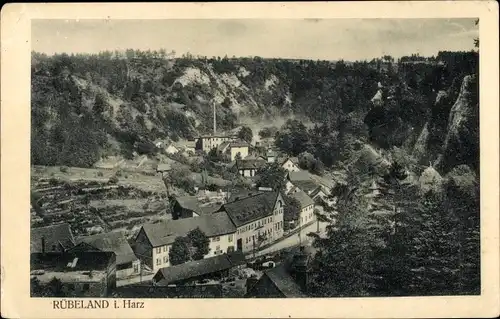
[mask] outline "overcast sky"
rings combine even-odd
[[[123,50],[129,48],[145,50],[155,50],[163,48],[168,51],[175,50],[178,56],[189,51],[192,55],[212,56],[249,56],[322,59],[331,60],[341,59],[354,60],[370,59],[387,54],[397,57],[413,53],[428,56],[433,55],[442,50],[473,50],[473,39],[478,36],[478,28],[472,19],[294,19],[237,20],[198,19],[192,20],[32,20],[32,50],[49,54],[58,53],[94,53],[105,50]]]

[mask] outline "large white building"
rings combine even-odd
[[[284,202],[280,192],[262,192],[226,203],[222,206],[221,210],[227,213],[236,228],[236,249],[245,253],[253,251],[258,249],[264,245],[270,244],[283,236],[283,216]]]
[[[236,228],[225,212],[219,212],[211,214],[197,217],[170,220],[154,224],[147,224],[142,227],[135,239],[135,252],[138,257],[155,272],[159,269],[171,266],[169,258],[169,253],[173,243],[177,237],[185,236],[192,230],[199,228],[210,240],[209,247],[210,249],[205,258],[212,257],[221,254],[234,251],[236,242],[235,234]]]

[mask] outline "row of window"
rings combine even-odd
[[[255,235],[250,236],[245,238],[245,244],[252,243],[255,238],[258,238],[258,236],[254,234]],[[259,234],[266,236],[270,236],[272,232],[272,229],[270,228],[261,233]]]
[[[283,221],[281,221],[277,223],[273,226],[275,226],[275,230],[279,230],[282,229],[283,225]]]
[[[245,226],[237,231],[237,234],[240,234],[267,224],[273,222],[273,220],[272,216],[271,216],[253,223]]]
[[[169,262],[169,258],[168,256],[164,256],[163,259],[163,264],[167,264]],[[158,266],[162,264],[162,258],[157,258],[156,261],[156,265]]]
[[[162,248],[163,248],[163,252],[169,252],[170,248],[169,246],[164,246],[160,247],[157,247],[156,249],[156,253],[159,254],[162,252]]]
[[[302,224],[308,221],[309,219],[309,221],[312,220],[313,216],[313,213],[309,213],[308,215],[301,217],[301,222]]]

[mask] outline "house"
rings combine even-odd
[[[178,237],[185,236],[191,231],[198,228],[209,238],[209,253],[204,257],[206,258],[215,256],[235,250],[235,244],[236,240],[235,236],[236,228],[225,212],[218,212],[213,214],[198,217],[174,220],[170,220],[154,224],[144,224],[135,238],[135,252],[138,257],[155,272],[161,268],[171,266],[169,259],[169,252],[174,241]]]
[[[247,157],[249,153],[249,149],[250,145],[247,142],[239,140],[229,141],[224,142],[217,147],[217,151],[225,157],[229,161],[234,161],[239,153],[239,159]]]
[[[98,234],[77,239],[77,245],[70,250],[73,251],[93,251],[114,252],[116,256],[116,274],[117,278],[126,278],[140,273],[140,260],[135,255],[123,232],[109,232],[107,233]]]
[[[236,141],[230,142],[229,147],[230,156],[230,160],[233,161],[235,160],[238,154],[239,154],[240,159],[242,159],[248,156],[249,152],[249,146],[250,146],[247,142],[243,141],[239,140],[241,141]]]
[[[236,249],[245,253],[252,251],[262,246],[273,242],[283,236],[283,214],[284,202],[280,192],[263,192],[227,203],[221,207],[221,211],[225,211],[233,223],[236,228]]]
[[[33,296],[58,297],[60,293],[64,296],[71,297],[108,297],[116,287],[116,255],[112,252],[80,251],[73,252],[62,252],[32,253],[30,257],[30,275],[32,280],[36,280],[38,287],[31,287]],[[54,278],[58,279],[62,285],[59,288],[61,292],[55,292],[51,289],[43,289],[45,293],[38,290],[50,284]]]
[[[197,217],[211,214],[219,210],[223,203],[209,202],[204,203],[199,200],[196,196],[179,196],[175,198],[173,205],[173,215],[174,219],[182,218],[186,218]]]
[[[298,159],[295,157],[287,157],[289,158],[285,158],[280,161],[280,165],[286,170],[290,172],[295,172],[300,171],[300,169],[298,165]]]
[[[291,197],[296,199],[300,204],[300,210],[299,221],[298,226],[302,226],[310,223],[314,221],[315,220],[315,216],[313,212],[314,210],[314,202],[312,198],[307,195],[304,191],[299,191],[291,194],[290,195]]]
[[[153,276],[153,286],[165,286],[175,284],[193,284],[200,280],[207,279],[220,279],[229,276],[230,270],[239,268],[241,266],[246,264],[246,260],[242,252],[233,252],[228,254],[223,254],[216,257],[188,262],[183,264],[162,268]]]
[[[222,143],[231,141],[235,139],[235,136],[231,135],[210,135],[208,136],[202,136],[198,138],[196,145],[196,149],[202,150],[203,151],[207,153],[214,148],[218,148]]]
[[[268,163],[273,163],[275,162],[277,157],[277,153],[273,150],[268,150],[268,152],[266,154],[266,159]]]
[[[65,223],[59,224],[36,228],[32,228],[30,232],[30,252],[33,253],[56,252],[63,252],[71,248],[76,244],[69,224]]]
[[[175,154],[179,152],[180,151],[178,147],[177,148],[174,144],[170,144],[166,147],[165,148],[165,152],[168,154]]]
[[[272,269],[265,271],[263,275],[258,279],[250,278],[247,281],[247,289],[246,298],[298,298],[307,297],[309,283],[310,263],[314,255],[314,248],[301,246],[299,250],[294,255],[283,263]]]
[[[244,159],[240,160],[236,160],[236,162],[235,166],[240,175],[246,177],[252,177],[256,175],[256,172],[267,164],[266,160],[262,159]]]
[[[287,180],[285,188],[287,195],[297,191],[303,191],[310,196],[314,193],[322,190],[322,186],[314,179],[312,178],[310,173],[306,171],[301,170],[295,171],[288,172],[287,176]]]

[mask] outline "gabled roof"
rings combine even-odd
[[[302,170],[298,171],[296,171],[288,172],[288,179],[293,182],[294,181],[298,181],[298,180],[302,181],[306,180],[312,180],[310,173],[306,171]]]
[[[273,211],[279,192],[264,192],[225,204],[221,208],[226,211],[228,215],[236,227],[238,227],[273,214]]]
[[[224,153],[230,145],[230,141],[227,141],[222,143],[217,147],[217,151]]]
[[[258,169],[265,166],[267,163],[267,161],[263,159],[258,158],[256,159],[248,159],[236,160],[236,167],[239,169],[244,169],[242,170],[251,169]]]
[[[307,193],[313,192],[317,190],[319,187],[321,190],[321,186],[317,185],[313,180],[296,180],[298,181],[293,181],[292,184],[297,187],[301,190]]]
[[[114,252],[116,255],[116,264],[125,264],[137,260],[137,258],[123,233],[119,232],[110,232],[84,237],[77,239],[77,244],[84,243],[89,245],[101,251],[108,252]]]
[[[290,196],[294,198],[301,204],[301,208],[308,207],[306,206],[314,205],[314,202],[311,197],[310,197],[303,191],[299,191],[297,192],[291,193]]]
[[[230,147],[248,147],[250,146],[248,142],[240,140],[238,140],[230,142]]]
[[[294,165],[298,165],[298,158],[296,157],[285,157],[280,159],[279,159],[278,163],[281,165],[283,165],[288,161],[290,160]]]
[[[213,257],[172,266],[159,269],[157,275],[154,275],[161,278],[156,285],[164,285],[204,275],[229,269],[247,263],[242,252],[236,251],[229,254],[224,254]],[[160,277],[158,273],[162,276]]]
[[[69,223],[62,223],[59,224],[36,228],[32,228],[30,232],[30,249],[31,253],[35,253],[42,252],[42,238],[44,238],[45,244],[45,251],[51,251],[54,245],[58,246],[61,245],[64,249],[68,249],[74,246],[74,240],[72,232]]]
[[[168,171],[172,169],[170,168],[172,168],[170,164],[166,163],[162,163],[158,164],[158,165],[156,170],[159,171]]]
[[[277,289],[287,298],[296,298],[307,297],[301,290],[299,285],[295,281],[289,273],[288,273],[284,264],[281,264],[276,267],[269,270],[265,272],[264,276],[267,276]]]
[[[199,215],[208,215],[218,211],[222,204],[212,203],[201,203],[196,196],[180,196],[175,198],[176,202],[183,208],[194,212]]]
[[[143,230],[153,246],[155,247],[172,244],[177,237],[184,236],[189,232],[199,227],[201,231],[205,233],[207,237],[213,237],[233,233],[237,230],[225,212],[218,212],[213,214],[204,216],[167,221],[154,224],[147,224],[143,225]]]

